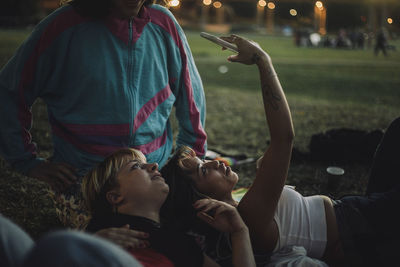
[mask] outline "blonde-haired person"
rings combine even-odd
[[[0,127],[5,130],[0,131],[0,154],[15,170],[49,184],[57,193],[61,192],[65,197],[56,197],[56,201],[66,199],[59,209],[63,212],[65,205],[79,206],[80,181],[84,174],[114,151],[128,146],[142,150],[149,161],[163,165],[167,160],[175,143],[189,145],[201,155],[206,152],[206,135],[203,126],[205,122],[205,100],[202,82],[193,59],[185,34],[170,10],[152,0],[70,0],[41,21],[0,72]],[[43,99],[47,108],[54,150],[48,160],[37,155],[37,147],[30,133],[33,121],[31,107],[38,98]],[[68,227],[78,227],[79,222],[71,221],[71,215],[79,219],[75,212],[61,213],[61,221]],[[179,123],[177,139],[173,140],[173,132],[169,121],[174,105],[177,111],[175,115]]]
[[[123,244],[132,255],[145,266],[220,266],[204,254],[196,242],[194,237],[178,231],[174,225],[162,222],[160,211],[169,193],[169,187],[159,172],[157,163],[147,163],[145,156],[139,151],[127,148],[115,152],[94,168],[83,178],[82,189],[85,202],[92,216],[86,231],[95,232],[107,228],[118,228],[125,227],[142,234],[143,239],[140,244],[132,247]],[[234,257],[232,262],[233,266],[255,266],[247,227],[234,207],[223,202],[208,198],[199,201],[194,205],[198,211],[197,215],[201,220],[220,231],[229,233],[232,241]]]
[[[181,190],[175,190],[176,194],[170,194],[171,201],[170,216],[175,217],[182,221],[185,216],[190,217],[190,199],[185,201],[180,193],[191,191],[200,193],[228,203],[236,207],[249,228],[252,242],[254,248],[265,253],[271,253],[293,246],[303,246],[310,257],[322,260],[330,265],[365,266],[386,266],[396,255],[400,241],[400,220],[396,213],[400,204],[400,181],[398,173],[400,144],[400,118],[395,119],[388,128],[376,152],[366,195],[358,196],[346,196],[337,201],[323,195],[303,196],[292,188],[285,185],[290,162],[294,131],[289,107],[269,55],[255,43],[238,36],[233,35],[222,39],[238,45],[239,54],[228,58],[230,61],[248,64],[256,64],[260,72],[262,93],[266,118],[271,138],[270,143],[263,156],[259,161],[255,179],[249,189],[240,202],[234,200],[231,193],[239,178],[231,168],[216,160],[210,161],[201,160],[191,148],[181,148],[162,170],[163,175],[171,186],[171,192],[177,184]]]

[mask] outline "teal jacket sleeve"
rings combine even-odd
[[[179,93],[175,103],[176,111],[176,115],[179,125],[179,131],[176,142],[177,147],[184,145],[191,147],[199,157],[204,157],[207,149],[207,136],[205,131],[206,109],[206,101],[202,81],[196,66],[186,37],[182,29],[173,17],[178,33],[182,47],[180,50],[181,56],[181,76],[179,80]]]

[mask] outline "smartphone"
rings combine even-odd
[[[227,49],[233,52],[238,52],[238,48],[235,45],[223,40],[220,38],[216,36],[205,32],[201,32],[200,35],[202,37],[219,45],[226,48]]]

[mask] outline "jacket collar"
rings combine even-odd
[[[137,17],[133,17],[129,19],[117,17],[114,11],[109,15],[107,17],[105,22],[107,26],[114,35],[121,40],[127,45],[128,45],[130,41],[136,42],[139,38],[144,28],[151,20],[150,14],[147,7],[143,6],[139,13]]]

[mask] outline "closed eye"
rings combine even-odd
[[[207,169],[203,166],[200,167],[200,168],[202,175],[205,175],[207,171]]]
[[[142,165],[140,162],[136,161],[132,161],[132,164],[130,168],[131,171],[138,169],[140,169]]]
[[[197,173],[198,177],[201,177],[205,175],[207,171],[207,170],[203,165],[199,163],[197,166]]]

